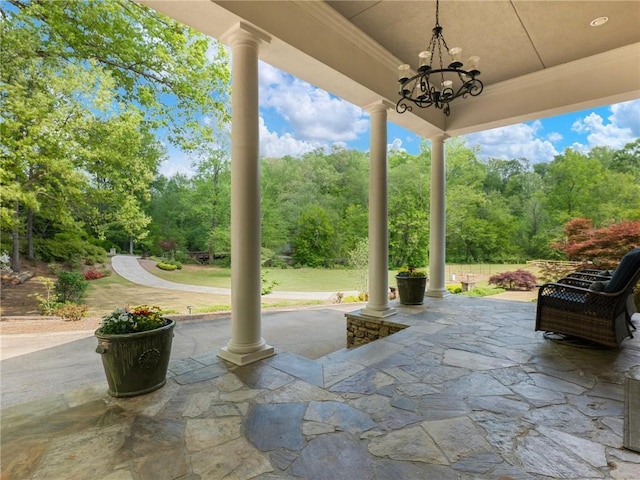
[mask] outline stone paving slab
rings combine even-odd
[[[626,339],[620,349],[595,350],[558,344],[533,333],[535,304],[451,297],[443,299],[428,299],[423,307],[399,307],[398,318],[412,326],[398,334],[350,351],[342,350],[313,361],[288,352],[239,368],[205,352],[172,364],[167,385],[154,393],[129,399],[108,398],[105,386],[87,385],[83,389],[2,410],[1,453],[3,479],[105,479],[109,480],[288,479],[420,480],[429,479],[640,479],[640,454],[623,448],[625,377],[640,373],[640,339]]]

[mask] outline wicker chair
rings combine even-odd
[[[592,288],[599,283],[604,285],[610,280],[615,270],[606,270],[584,269],[569,274],[567,277],[558,280],[558,283],[564,283],[586,288]],[[626,315],[629,326],[632,330],[636,330],[636,328],[631,321],[631,317],[638,311],[635,303],[633,289],[632,290],[627,297],[626,310]]]
[[[611,277],[597,278],[586,278],[587,275],[599,276],[597,274],[585,273],[585,278],[566,277],[558,282],[545,284],[539,289],[536,319],[536,330],[567,335],[614,347],[619,346],[625,338],[631,336],[631,314],[627,305],[629,297],[640,277],[640,248],[636,248],[623,257],[618,267]]]

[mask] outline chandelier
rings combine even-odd
[[[421,108],[435,107],[442,110],[448,116],[450,112],[449,103],[458,97],[477,96],[483,91],[483,83],[475,77],[481,75],[478,69],[479,57],[473,56],[468,58],[466,65],[461,62],[462,49],[457,47],[449,48],[443,36],[443,29],[439,23],[439,0],[436,0],[436,20],[431,39],[426,50],[419,53],[419,65],[417,73],[411,70],[410,64],[399,65],[400,100],[396,103],[396,110],[399,114],[412,110],[412,103]],[[443,51],[449,56],[450,62],[445,64],[443,58]]]

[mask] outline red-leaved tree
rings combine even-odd
[[[571,219],[565,226],[566,241],[557,243],[551,246],[564,252],[570,260],[578,261],[591,262],[598,268],[614,268],[619,262],[622,256],[640,245],[640,221],[624,221],[604,227],[594,228],[590,220],[582,218]]]
[[[504,272],[491,276],[488,282],[490,284],[494,284],[507,290],[532,290],[536,284],[536,277],[531,273],[521,269],[514,271]]]

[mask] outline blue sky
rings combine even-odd
[[[260,61],[259,69],[260,89],[260,155],[270,157],[289,155],[296,157],[318,148],[330,148],[334,145],[365,151],[369,150],[369,115],[362,109]],[[585,152],[596,146],[607,146],[617,150],[640,136],[640,99],[629,102],[528,122],[476,133],[465,136],[469,146],[478,145],[480,158],[527,158],[531,163],[548,162],[569,147]],[[418,136],[389,122],[388,127],[388,149],[401,149],[413,154],[418,152],[420,141]],[[161,174],[170,175],[179,172],[188,174],[192,172],[191,159],[183,153],[170,148],[167,160],[161,166]]]

